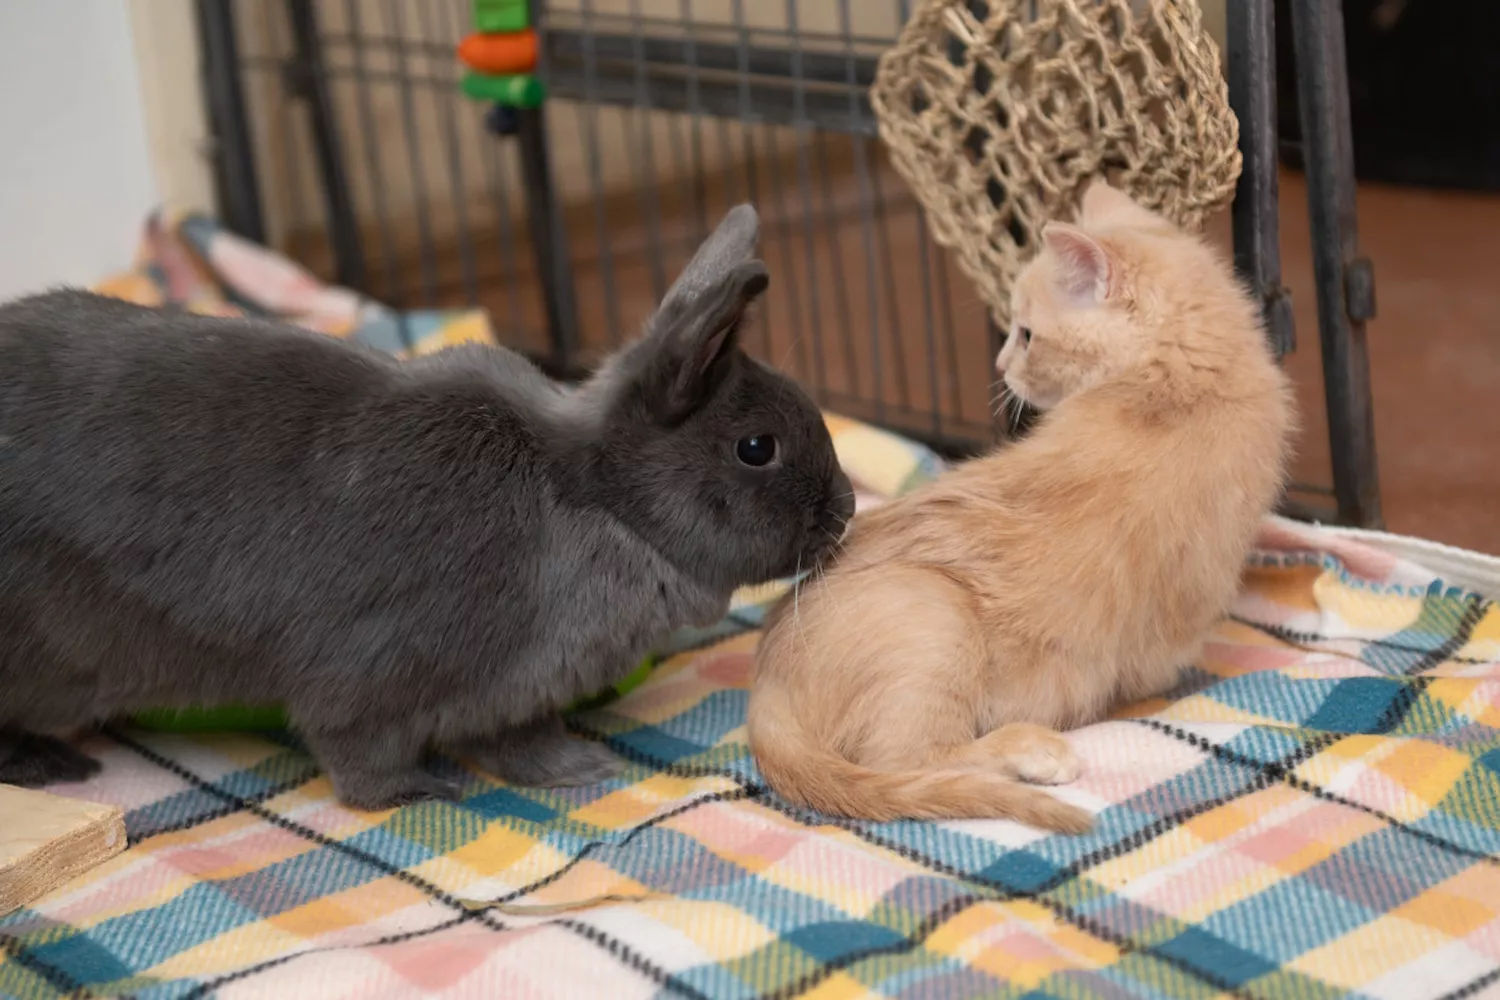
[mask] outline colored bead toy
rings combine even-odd
[[[531,27],[528,5],[528,0],[474,0],[474,23],[477,30],[482,33],[495,33],[518,32]]]
[[[514,109],[532,109],[538,107],[546,96],[542,82],[532,74],[538,63],[539,38],[531,26],[528,0],[474,0],[474,20],[476,31],[463,39],[457,49],[457,57],[470,70],[463,77],[461,88],[465,95],[478,100],[485,100]],[[507,133],[492,126],[492,130],[502,135]]]
[[[537,67],[538,41],[535,31],[528,29],[520,32],[501,34],[477,33],[464,37],[457,50],[459,60],[471,69],[484,74],[499,75],[529,74]]]
[[[535,108],[541,104],[545,96],[542,84],[536,77],[528,75],[492,76],[471,72],[464,75],[461,86],[463,93],[471,98],[493,101],[524,109]]]

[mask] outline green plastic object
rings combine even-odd
[[[634,671],[612,687],[599,694],[582,699],[569,706],[566,711],[578,711],[595,709],[622,697],[642,685],[657,665],[658,661],[655,656],[648,656]]]
[[[473,0],[473,18],[475,29],[482,33],[501,33],[522,31],[531,26],[528,0]]]
[[[284,728],[287,723],[285,712],[277,706],[253,706],[232,705],[210,708],[182,708],[153,710],[137,714],[132,721],[140,728],[159,732],[210,732],[270,730]]]
[[[527,74],[493,76],[471,71],[464,75],[461,86],[463,94],[474,99],[490,101],[518,108],[531,109],[538,107],[544,101],[545,91],[540,80],[533,75]]]
[[[251,732],[286,728],[288,721],[284,710],[277,706],[253,706],[232,705],[212,708],[159,709],[140,713],[132,718],[136,726],[150,731],[188,733],[221,732]],[[659,661],[651,655],[616,685],[599,694],[583,699],[568,707],[568,711],[597,708],[627,694],[644,683]]]

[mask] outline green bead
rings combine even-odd
[[[474,0],[474,27],[481,33],[501,33],[521,31],[531,26],[528,0]]]
[[[524,109],[536,108],[543,102],[545,90],[540,80],[529,74],[494,76],[469,71],[463,77],[461,86],[463,94],[474,99],[492,101]]]

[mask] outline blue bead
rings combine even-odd
[[[486,115],[485,122],[487,129],[492,133],[499,136],[507,136],[516,134],[519,130],[519,120],[517,109],[511,106],[497,103],[490,108]]]

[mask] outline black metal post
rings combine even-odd
[[[1277,101],[1276,92],[1275,6],[1273,0],[1235,0],[1227,6],[1227,35],[1229,100],[1239,124],[1239,146],[1243,162],[1232,210],[1235,267],[1261,303],[1271,343],[1279,358],[1295,349],[1295,325],[1290,294],[1281,284],[1278,205],[1279,197]]]
[[[366,272],[361,239],[352,199],[352,190],[341,149],[329,87],[329,77],[324,60],[315,14],[310,0],[287,0],[287,10],[294,42],[294,56],[291,68],[295,92],[307,101],[315,148],[321,174],[324,203],[338,283],[347,287],[363,290],[366,286]]]
[[[552,364],[561,375],[572,372],[577,362],[578,332],[579,328],[571,261],[553,186],[547,142],[544,107],[517,111],[520,156],[528,199],[528,219],[537,269],[541,278],[548,332],[553,355]]]
[[[239,71],[239,53],[231,0],[197,0],[197,17],[202,53],[202,70],[212,142],[211,153],[221,220],[229,230],[255,242],[265,242],[265,231],[249,125]]]
[[[1365,322],[1374,316],[1374,284],[1372,262],[1359,254],[1357,239],[1356,194],[1341,0],[1299,0],[1291,5],[1299,104],[1318,297],[1318,312],[1335,497],[1340,521],[1364,527],[1382,526]]]
[[[554,188],[547,139],[545,106],[521,110],[517,114],[517,133],[524,184],[528,197],[527,215],[537,269],[541,278],[545,312],[552,357],[549,367],[555,376],[569,378],[580,374],[577,353],[580,341],[575,285],[571,257]],[[540,36],[538,74],[547,84],[549,94],[553,91],[546,0],[530,0],[531,23]]]

